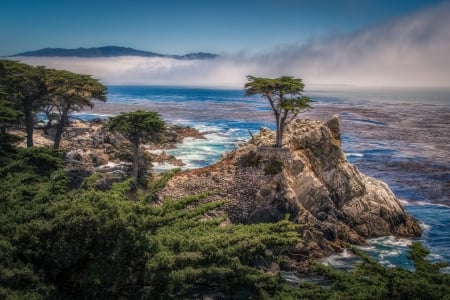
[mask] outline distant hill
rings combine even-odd
[[[130,56],[153,57],[162,57],[191,60],[196,59],[211,59],[218,56],[215,54],[200,52],[194,53],[190,53],[183,55],[169,55],[146,51],[138,50],[126,47],[110,46],[103,46],[105,47],[81,48],[74,49],[56,48],[46,48],[38,50],[19,53],[10,56],[13,57],[19,56],[34,57],[88,57],[86,58],[95,57],[107,57]]]

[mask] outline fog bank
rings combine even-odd
[[[103,58],[48,58],[29,57],[13,58],[35,65],[43,65],[51,68],[64,69],[86,74],[90,74],[107,84],[179,85],[226,87],[242,87],[246,80],[245,76],[251,74],[257,76],[271,76],[290,75],[303,78],[307,85],[321,85],[336,84],[363,86],[450,86],[450,2],[395,20],[349,34],[334,35],[327,38],[313,40],[303,45],[282,45],[265,53],[253,54],[242,53],[224,54],[213,60],[179,60],[166,58],[125,57]]]

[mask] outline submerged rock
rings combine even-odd
[[[405,212],[401,204],[385,183],[364,175],[348,162],[342,150],[339,120],[335,117],[327,122],[304,120],[298,120],[290,124],[285,133],[283,148],[273,148],[275,137],[273,132],[264,128],[247,143],[240,146],[232,152],[224,154],[221,160],[215,164],[205,168],[181,172],[172,178],[158,196],[161,202],[166,198],[177,198],[202,192],[213,192],[205,201],[222,200],[229,200],[224,210],[233,223],[275,222],[284,218],[288,215],[291,220],[301,225],[302,242],[297,247],[296,251],[307,257],[316,257],[331,253],[342,248],[345,242],[364,244],[366,238],[393,235],[405,237],[415,237],[420,235],[420,228],[415,220]]]

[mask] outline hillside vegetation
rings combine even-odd
[[[442,299],[450,295],[450,275],[438,272],[443,265],[428,263],[424,258],[428,252],[419,244],[413,244],[411,256],[416,266],[416,273],[397,268],[385,269],[364,254],[359,253],[365,261],[348,274],[317,264],[316,271],[332,279],[334,283],[330,289],[305,282],[298,287],[287,284],[274,266],[287,267],[289,260],[288,249],[300,241],[297,236],[298,226],[286,220],[275,223],[264,223],[249,225],[235,225],[227,223],[223,217],[215,217],[214,211],[225,202],[201,203],[206,194],[196,195],[158,205],[151,202],[152,195],[147,192],[138,191],[130,200],[130,181],[126,180],[105,191],[99,191],[92,187],[96,175],[87,179],[79,190],[68,190],[60,152],[44,148],[17,148],[11,144],[12,136],[1,134],[0,183],[2,187],[0,198],[0,299],[137,299],[193,299],[208,296],[218,299]]]

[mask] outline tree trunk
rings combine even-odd
[[[285,126],[281,125],[280,126],[278,141],[277,146],[278,148],[282,148],[283,146],[283,139],[284,127]]]
[[[132,169],[133,167],[132,174],[134,182],[134,185],[137,189],[138,184],[138,180],[139,162],[139,141],[137,140],[133,141],[132,140],[133,152],[133,164]]]
[[[276,122],[276,147],[278,147],[278,148],[282,147],[282,128],[281,119],[279,114],[275,114]]]
[[[27,147],[33,147],[33,139],[34,121],[31,103],[30,104],[31,101],[25,98],[24,109],[25,124],[27,136]]]
[[[60,147],[61,137],[66,124],[68,120],[68,113],[67,111],[63,111],[59,124],[58,123],[57,128],[55,136],[54,144],[53,148],[56,149],[57,149]]]
[[[286,110],[284,110],[282,116],[278,119],[280,119],[279,122],[279,142],[276,146],[281,148],[283,145],[283,139],[284,133],[286,126],[286,122],[289,112]]]

